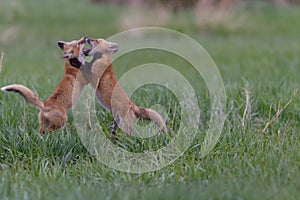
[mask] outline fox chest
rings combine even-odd
[[[101,77],[98,83],[98,86],[96,90],[96,95],[97,99],[101,105],[105,108],[110,111],[111,109],[111,101],[112,93],[114,92],[115,82],[110,80],[105,77]]]

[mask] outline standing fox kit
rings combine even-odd
[[[88,80],[83,76],[79,70],[81,63],[78,59],[81,53],[85,42],[85,38],[81,38],[80,40],[76,40],[69,42],[58,42],[58,46],[63,50],[63,57],[65,61],[64,75],[62,79],[55,88],[51,95],[47,98],[44,102],[38,98],[34,92],[28,88],[22,85],[15,84],[6,86],[1,88],[2,91],[12,91],[21,94],[28,103],[38,108],[40,112],[39,113],[38,117],[40,125],[39,132],[40,136],[44,136],[44,129],[46,125],[46,131],[49,132],[55,129],[58,129],[66,125],[67,117],[67,109],[71,108],[74,103],[76,103],[81,93],[84,86],[88,84]]]
[[[99,103],[105,108],[113,113],[114,119],[114,123],[112,133],[114,135],[116,130],[119,126],[125,133],[129,134],[132,130],[134,123],[134,119],[140,119],[151,120],[158,126],[161,131],[166,132],[167,130],[165,123],[161,116],[155,111],[151,109],[147,108],[143,108],[139,107],[132,102],[123,90],[121,86],[114,75],[112,63],[112,54],[118,50],[118,45],[114,43],[109,42],[103,39],[95,39],[87,38],[87,42],[91,45],[91,49],[87,50],[82,48],[84,56],[94,56],[93,61],[88,65],[87,63],[85,66],[83,72],[88,78],[90,83],[92,87],[95,91],[95,95]],[[100,58],[95,59],[97,53],[102,55]],[[91,72],[86,72],[88,68]]]

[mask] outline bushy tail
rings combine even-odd
[[[44,104],[36,95],[33,91],[26,87],[22,85],[17,84],[13,84],[1,88],[2,91],[12,91],[18,93],[22,95],[26,101],[28,103],[36,107],[41,111],[44,110]]]
[[[153,121],[160,129],[161,131],[166,132],[167,132],[166,124],[162,118],[159,113],[158,114],[155,110],[148,108],[144,108],[135,106],[137,107],[134,108],[134,112],[137,117],[142,119],[149,120]]]

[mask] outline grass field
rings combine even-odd
[[[150,16],[137,25],[152,26],[158,25],[185,33],[200,43],[214,59],[222,75],[227,95],[227,116],[222,134],[215,148],[204,158],[200,158],[200,151],[207,120],[210,115],[210,102],[208,93],[205,87],[196,88],[201,110],[203,124],[191,147],[175,162],[159,171],[137,174],[121,172],[110,168],[99,162],[85,149],[73,125],[72,113],[69,113],[69,119],[66,128],[47,134],[43,141],[36,135],[38,131],[37,109],[25,104],[23,99],[16,94],[0,93],[1,112],[0,137],[0,199],[7,199],[240,199],[298,199],[300,188],[300,98],[298,93],[292,98],[293,90],[299,89],[300,59],[300,41],[299,37],[300,23],[300,7],[280,7],[257,2],[243,5],[218,20],[209,20],[199,24],[190,10],[170,14],[159,24]],[[2,0],[0,4],[0,51],[4,52],[3,66],[0,76],[0,86],[15,83],[21,83],[33,89],[41,99],[46,99],[62,76],[63,62],[60,51],[56,44],[58,40],[72,40],[85,36],[106,38],[136,25],[124,23],[124,19],[133,19],[134,13],[124,6],[108,5],[92,5],[88,1],[72,0],[42,1],[27,0]],[[188,71],[190,65],[173,55],[152,50],[134,52],[123,57],[114,64],[117,78],[136,65],[152,62],[157,62]],[[177,102],[170,100],[172,95],[160,88],[145,86],[132,97],[138,105],[147,106],[158,102],[163,105],[174,106]],[[120,135],[123,144],[134,151],[138,148],[145,148],[152,144]],[[291,102],[268,128],[263,136],[261,132],[278,110],[291,100]],[[112,116],[99,109],[99,113],[105,117],[101,122],[104,127],[108,126]],[[172,129],[181,119],[168,117],[167,126]],[[244,117],[244,111],[247,103],[248,109]]]

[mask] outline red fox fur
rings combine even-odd
[[[112,54],[118,50],[118,45],[114,43],[109,42],[103,39],[95,39],[87,38],[88,43],[91,45],[91,49],[87,50],[83,50],[84,56],[93,56],[98,53],[100,53],[101,57],[92,61],[89,65],[90,69],[91,73],[87,73],[85,69],[83,72],[88,78],[91,85],[95,90],[95,94],[98,101],[102,106],[113,113],[114,117],[114,124],[112,134],[115,134],[116,129],[120,127],[125,133],[130,134],[134,125],[134,121],[137,117],[139,119],[152,120],[159,127],[161,131],[166,132],[167,130],[165,123],[161,116],[154,110],[146,108],[139,107],[132,102],[123,90],[121,86],[118,82],[115,76],[113,71],[112,60]]]
[[[34,92],[28,88],[22,85],[15,84],[6,86],[1,88],[2,91],[11,91],[16,92],[22,95],[27,102],[40,110],[38,117],[40,125],[39,132],[40,136],[44,136],[44,129],[46,125],[46,131],[49,132],[55,129],[58,129],[66,125],[67,117],[67,109],[71,108],[77,101],[81,93],[84,86],[88,84],[88,80],[83,76],[79,70],[80,64],[81,64],[78,59],[85,42],[85,38],[81,38],[80,40],[76,40],[69,42],[58,41],[58,45],[63,51],[63,57],[65,61],[64,75],[62,79],[55,88],[51,94],[44,102],[38,98]]]

